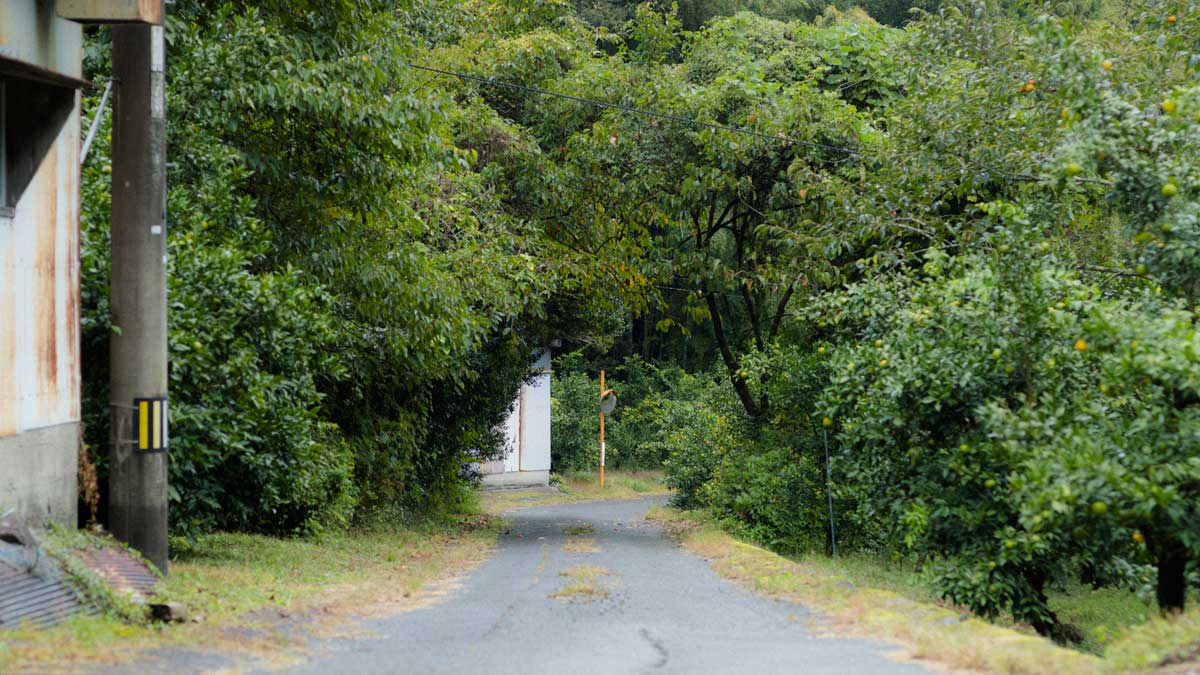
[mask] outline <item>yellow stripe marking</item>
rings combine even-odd
[[[153,416],[153,421],[151,441],[151,447],[156,450],[161,448],[161,424],[162,400],[156,400],[152,402]]]
[[[138,408],[138,422],[139,426],[138,433],[138,446],[140,450],[147,450],[149,447],[149,436],[148,432],[149,414],[149,401],[140,401]]]

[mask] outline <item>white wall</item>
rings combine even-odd
[[[542,350],[534,364],[530,379],[520,387],[514,399],[513,407],[503,426],[506,454],[500,461],[484,463],[481,468],[486,475],[484,484],[514,484],[512,480],[501,479],[502,475],[514,476],[520,474],[531,476],[531,481],[545,485],[551,465],[551,422],[550,418],[551,370],[551,358],[548,350]]]
[[[544,350],[534,366],[535,375],[529,383],[525,385],[524,396],[524,446],[521,453],[520,469],[524,471],[548,471],[551,467],[551,420],[550,416],[551,380],[551,366],[549,350]]]

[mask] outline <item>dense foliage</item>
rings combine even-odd
[[[1155,0],[1042,4],[1009,1],[820,3],[784,0],[635,4],[605,0],[207,2],[177,2],[167,27],[171,48],[172,525],[183,534],[213,527],[309,533],[381,510],[427,509],[455,503],[477,460],[496,448],[495,430],[535,348],[563,339],[553,384],[553,464],[562,471],[597,465],[596,400],[601,367],[621,400],[607,427],[609,466],[663,468],[680,504],[707,508],[754,537],[791,552],[830,547],[830,524],[841,548],[918,563],[942,595],[985,616],[1009,615],[1063,641],[1074,637],[1047,605],[1047,588],[1067,580],[1150,588],[1165,611],[1184,606],[1200,560],[1200,347],[1195,332],[1200,286],[1200,12]],[[98,449],[104,439],[106,151],[98,146],[85,169],[85,280],[89,437]],[[88,68],[97,79],[107,70],[104,31],[91,37]]]
[[[456,144],[464,124],[448,110],[446,94],[426,88],[402,62],[409,48],[399,3],[382,2],[176,3],[166,27],[173,62],[170,75],[170,343],[172,408],[171,515],[173,530],[187,534],[213,528],[308,533],[377,509],[425,509],[458,500],[473,456],[484,456],[498,446],[495,431],[546,327],[544,305],[556,292],[556,272],[541,259],[537,237],[501,207],[494,177],[470,168],[475,152]],[[108,156],[99,143],[85,170],[85,339],[87,350],[89,438],[102,461],[107,429],[105,392]],[[106,32],[93,36],[88,69],[99,78],[107,69]]]
[[[949,7],[896,31],[847,15],[803,25],[745,13],[711,21],[695,33],[680,32],[670,15],[635,14],[615,65],[588,63],[586,85],[568,74],[555,82],[575,93],[763,133],[760,137],[707,126],[664,123],[600,111],[560,147],[563,169],[598,193],[628,196],[638,207],[605,205],[604,222],[577,221],[594,242],[620,223],[615,267],[637,260],[647,306],[634,314],[657,317],[658,336],[634,320],[606,358],[598,349],[588,371],[628,352],[702,373],[715,365],[727,375],[691,398],[691,414],[640,431],[630,440],[646,449],[675,434],[664,464],[680,504],[710,508],[751,535],[788,551],[827,547],[829,502],[842,548],[917,560],[944,597],[986,616],[1010,615],[1061,641],[1077,637],[1049,610],[1047,590],[1064,581],[1151,588],[1161,608],[1180,608],[1196,580],[1200,448],[1192,434],[1196,384],[1195,154],[1200,138],[1194,16],[1149,3],[1059,8],[1059,17],[1032,7],[982,3]],[[641,23],[652,22],[679,35],[677,47],[644,54]],[[566,114],[548,103],[558,142]],[[739,401],[734,418],[718,401]]]

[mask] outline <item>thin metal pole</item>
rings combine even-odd
[[[837,555],[837,550],[833,503],[832,497],[831,474],[831,469],[827,430],[823,429],[823,434],[826,464],[827,496],[828,500],[829,526],[831,542],[831,549],[833,557]]]
[[[88,155],[101,121],[106,110],[106,106],[113,86],[113,81],[111,77],[107,83],[98,107],[95,112],[87,135],[80,153],[80,165],[83,166]]]
[[[604,489],[605,479],[605,414],[601,407],[600,416],[600,464],[599,468],[600,482],[600,487]],[[605,393],[605,371],[601,369],[600,378],[600,399],[602,404]]]

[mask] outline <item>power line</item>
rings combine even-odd
[[[783,134],[769,134],[749,129],[698,120],[691,118],[556,92],[531,86],[410,63],[403,64],[411,68],[492,86],[504,87],[533,94],[569,100],[601,108],[616,110],[695,126],[741,134],[778,142],[783,142],[851,155],[859,154],[855,150],[833,145],[796,139]]]

